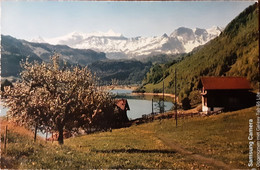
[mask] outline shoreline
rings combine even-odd
[[[117,89],[131,90],[135,90],[139,87],[137,86],[129,86],[125,85],[119,86],[121,85],[114,85],[116,86],[110,85],[112,86],[101,86],[101,88],[106,89],[112,90],[116,89],[119,90]]]
[[[169,97],[173,99],[175,98],[175,94],[167,93],[159,93],[143,92],[145,93],[139,92],[134,92],[138,87],[139,86],[129,86],[125,85],[119,86],[115,86],[111,85],[113,86],[102,86],[103,89],[112,90],[121,90],[119,89],[128,90],[132,90],[133,92],[131,94],[131,95],[136,96],[162,96],[164,95],[165,97]],[[177,97],[177,103],[178,101],[178,95]]]
[[[131,94],[136,95],[143,95],[156,96],[163,96],[163,93],[141,93],[135,92]],[[164,96],[173,98],[176,96],[174,94],[164,93]]]

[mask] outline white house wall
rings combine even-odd
[[[202,112],[208,112],[209,110],[210,109],[206,106],[202,106]]]

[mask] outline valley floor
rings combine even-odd
[[[116,129],[111,132],[105,132],[88,135],[79,136],[74,138],[66,139],[64,145],[60,146],[56,143],[49,142],[46,144],[43,140],[39,139],[36,143],[33,143],[33,137],[29,134],[10,129],[8,139],[7,154],[2,154],[1,163],[1,168],[42,168],[46,169],[77,168],[102,168],[117,169],[138,168],[143,169],[152,168],[157,169],[161,168],[182,169],[238,169],[247,168],[248,160],[248,120],[252,118],[256,123],[255,114],[255,107],[211,116],[190,118],[184,117],[179,119],[177,128],[175,125],[175,119],[170,119],[154,120],[153,122],[140,125],[134,125],[128,128]],[[1,140],[3,140],[3,129],[1,132]],[[2,123],[2,130],[4,124]]]

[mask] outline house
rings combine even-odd
[[[115,118],[117,122],[124,123],[128,122],[129,120],[127,116],[127,110],[130,110],[130,108],[126,99],[116,99],[115,102],[116,107],[115,110],[116,110],[115,113],[116,117]]]
[[[202,111],[205,112],[224,110],[226,111],[237,110],[243,108],[249,107],[254,105],[255,99],[255,94],[249,91],[252,89],[250,83],[246,78],[242,77],[203,77],[200,79],[199,86],[197,86],[201,89],[202,101]]]
[[[96,131],[107,130],[111,130],[111,128],[118,128],[125,127],[129,120],[127,116],[127,111],[131,109],[130,108],[126,99],[114,99],[113,104],[113,109],[111,110],[104,110],[104,113],[100,114],[99,114],[92,120],[93,126],[92,124],[89,130],[90,133]]]

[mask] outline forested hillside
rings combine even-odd
[[[114,83],[122,85],[129,84],[141,84],[142,81],[146,74],[149,70],[153,63],[149,62],[145,63],[139,61],[133,60],[107,60],[105,61],[98,61],[91,64],[89,66],[92,72],[96,73],[96,74],[100,79],[100,83],[104,85],[109,84]]]
[[[165,81],[166,92],[174,93],[174,72],[177,68],[177,87],[179,97],[183,98],[191,95],[197,88],[198,83],[201,76],[245,76],[249,80],[255,89],[257,85],[258,75],[258,13],[257,4],[254,4],[246,9],[238,16],[228,24],[224,31],[220,35],[220,36],[211,41],[204,46],[190,53],[181,61],[177,63],[174,62],[161,65],[154,65],[150,70],[143,82],[143,86],[138,90],[149,92],[157,91],[162,91],[162,82]]]

